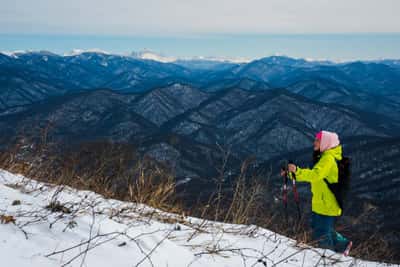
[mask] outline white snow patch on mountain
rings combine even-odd
[[[132,52],[132,56],[138,58],[143,59],[147,59],[161,62],[168,63],[179,61],[190,61],[194,60],[199,61],[211,61],[224,63],[246,63],[251,61],[252,60],[246,58],[240,57],[221,57],[205,56],[183,57],[175,57],[167,56],[161,53],[158,53],[147,49],[139,52]]]
[[[197,60],[212,61],[224,63],[248,63],[255,59],[251,59],[243,57],[226,57],[200,56],[196,56],[194,57],[183,58],[182,60],[189,60],[187,61],[193,60]]]
[[[147,49],[144,50],[139,52],[132,52],[131,56],[136,58],[143,59],[152,60],[160,62],[167,63],[173,62],[177,60],[177,58],[173,57],[166,56]]]
[[[15,52],[7,51],[0,51],[0,55],[1,54],[11,57],[16,57],[14,53]]]
[[[72,51],[64,53],[63,56],[76,56],[85,53],[98,53],[107,55],[111,55],[112,54],[108,52],[101,49],[95,48],[91,48],[93,49],[73,49]]]
[[[14,51],[0,51],[1,54],[11,57],[16,58],[18,58],[18,54],[32,53],[31,52],[33,51],[25,50],[16,50]]]

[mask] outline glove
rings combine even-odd
[[[289,163],[288,166],[288,171],[289,173],[293,173],[295,174],[297,170],[297,168],[295,164],[291,163]]]

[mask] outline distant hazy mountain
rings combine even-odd
[[[166,64],[155,61],[149,60],[136,59],[132,57],[107,54],[96,52],[85,52],[79,53],[69,56],[62,56],[45,52],[31,52],[29,53],[16,53],[13,57],[2,55],[0,58],[0,69],[5,68],[17,68],[32,72],[32,78],[46,78],[62,82],[70,90],[76,88],[82,89],[103,87],[109,85],[109,87],[115,90],[136,89],[140,90],[147,89],[141,83],[163,79],[170,77],[185,77],[190,74],[189,70],[174,64]],[[72,84],[75,88],[70,88]]]
[[[277,56],[264,58],[247,63],[236,63],[225,60],[209,59],[177,60],[172,63],[164,63],[139,56],[125,56],[108,54],[103,52],[87,52],[83,51],[66,56],[57,55],[46,51],[38,52],[16,53],[7,55],[0,54],[0,67],[19,66],[35,72],[37,76],[45,76],[72,84],[80,88],[88,88],[109,87],[116,90],[132,89],[136,91],[150,89],[144,85],[149,84],[149,79],[153,80],[153,86],[158,80],[178,78],[184,79],[204,85],[212,81],[247,78],[258,81],[268,82],[274,87],[286,86],[300,80],[318,78],[335,81],[347,86],[378,91],[390,91],[397,88],[400,74],[395,60],[386,60],[375,62],[356,62],[336,64],[331,62],[319,61],[310,61]]]
[[[374,110],[373,111],[392,118],[399,121],[400,105],[400,101],[387,95],[383,95],[366,91],[361,89],[349,88],[339,83],[330,80],[322,79],[307,79],[305,80],[301,80],[287,87],[287,90],[314,100],[329,103],[335,103],[368,111]]]

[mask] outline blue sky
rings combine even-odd
[[[0,50],[48,50],[59,53],[66,52],[76,48],[81,49],[97,48],[116,53],[123,53],[148,49],[172,56],[219,56],[255,58],[277,54],[284,54],[289,56],[319,59],[344,60],[390,58],[400,58],[400,1],[394,0],[252,0],[245,1],[227,0],[148,0],[144,1],[132,0],[34,0],[0,0]]]

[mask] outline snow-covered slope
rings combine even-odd
[[[55,186],[41,183],[0,170],[0,215],[2,222],[0,226],[0,250],[1,266],[96,266],[210,266],[314,266],[333,263],[337,266],[375,266],[379,263],[361,261],[324,250],[311,248],[267,230],[253,226],[223,224],[204,220],[166,213],[143,205],[108,199],[89,191],[80,191],[66,187]],[[50,203],[56,204],[49,207]]]

